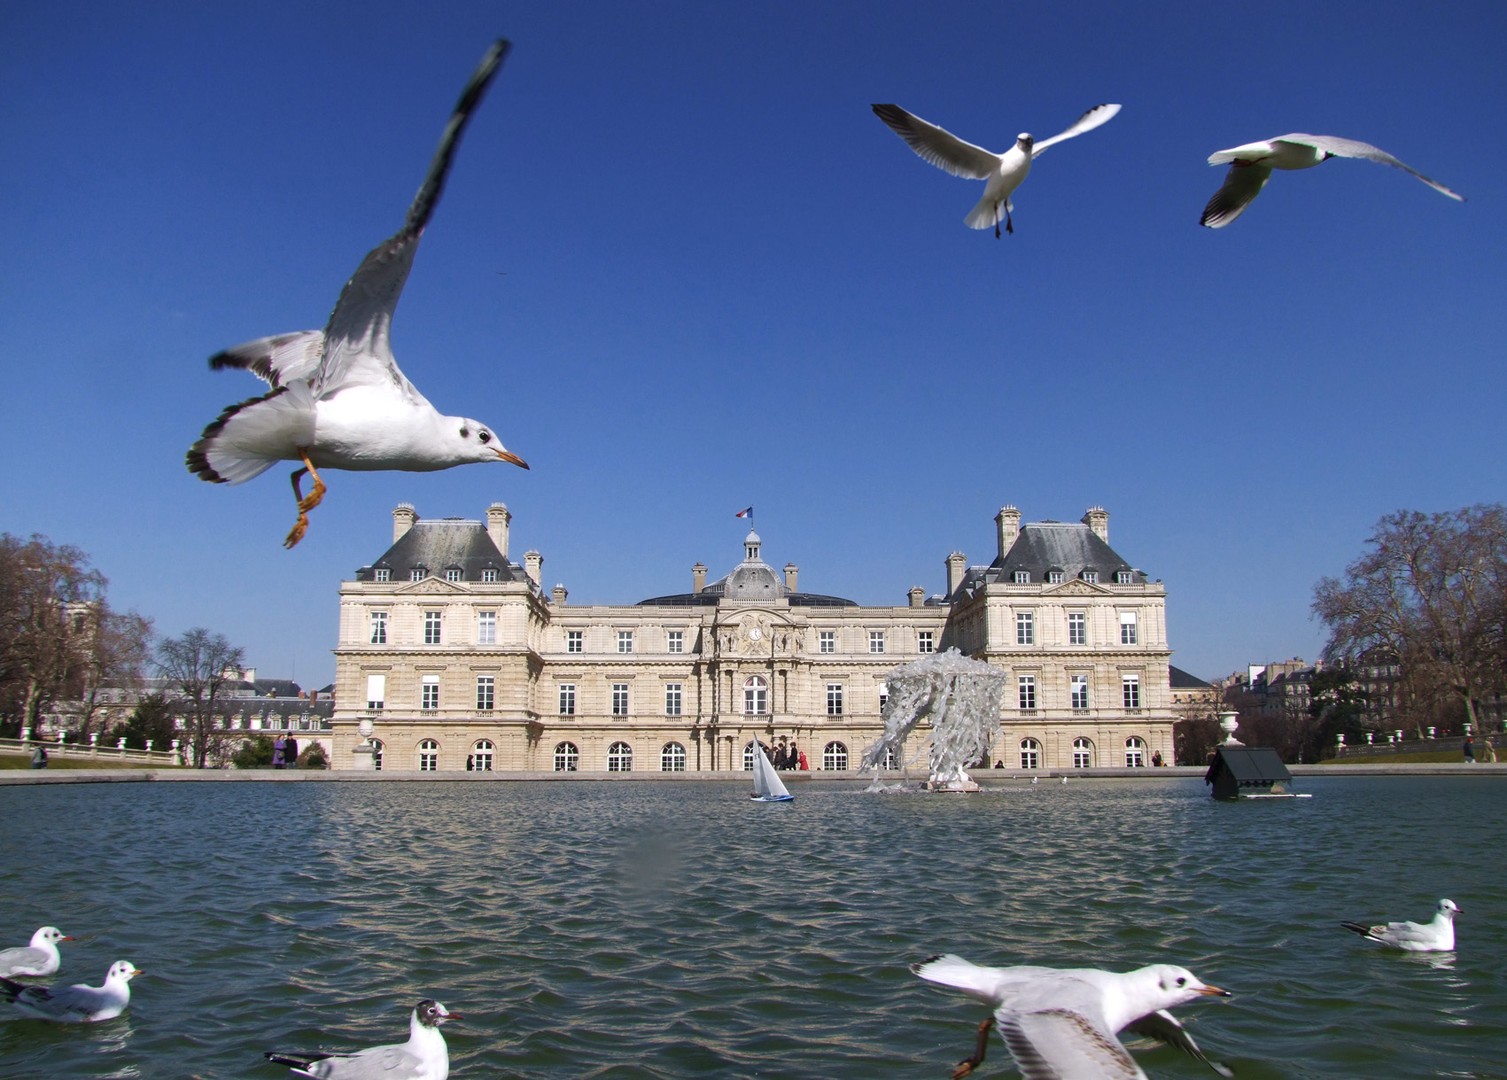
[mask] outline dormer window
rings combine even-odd
[[[378,583],[386,583],[390,581],[390,568],[386,567],[378,567],[374,569],[373,580]]]
[[[1086,569],[1081,572],[1080,577],[1085,583],[1092,584],[1097,584],[1098,580],[1098,576],[1097,571]]]
[[[1123,585],[1133,584],[1131,571],[1120,570],[1116,572],[1115,580],[1116,584]]]
[[[1064,573],[1060,570],[1052,570],[1048,572],[1047,580],[1049,584],[1061,584],[1064,579]]]
[[[481,578],[482,583],[487,583],[489,584],[498,582],[498,571],[496,567],[483,567]]]
[[[445,571],[445,582],[458,583],[463,580],[463,572],[461,568],[457,567],[448,567]]]
[[[1013,574],[1013,582],[1016,584],[1028,584],[1030,581],[1030,571],[1017,569]]]
[[[426,567],[420,566],[415,566],[410,568],[410,576],[409,581],[416,582],[424,580],[428,575],[428,571]]]

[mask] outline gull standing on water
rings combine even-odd
[[[129,961],[121,960],[111,966],[101,987],[79,984],[63,987],[28,986],[0,977],[0,999],[11,1003],[25,1015],[40,1019],[62,1022],[91,1022],[112,1019],[124,1011],[130,1002],[129,980],[143,972],[135,968]]]
[[[927,981],[956,989],[992,1007],[994,1016],[980,1025],[975,1055],[959,1063],[952,1076],[958,1080],[983,1061],[990,1027],[996,1025],[1025,1080],[1122,1080],[1146,1076],[1117,1037],[1122,1029],[1167,1042],[1210,1066],[1223,1077],[1232,1075],[1227,1068],[1209,1060],[1168,1010],[1203,996],[1229,997],[1231,992],[1205,984],[1182,967],[1157,964],[1121,974],[1095,969],[1062,969],[1034,966],[984,967],[947,953],[910,966],[914,974]]]
[[[1391,155],[1367,143],[1331,136],[1294,133],[1244,145],[1214,153],[1207,159],[1210,165],[1230,163],[1231,167],[1222,186],[1207,203],[1199,223],[1210,228],[1223,228],[1240,216],[1261,191],[1269,179],[1273,169],[1296,170],[1313,167],[1335,157],[1369,160],[1402,169],[1441,193],[1457,201],[1465,201],[1464,196],[1425,176]]]
[[[462,94],[401,230],[368,254],[343,289],[324,329],[279,334],[236,346],[210,358],[211,368],[246,368],[273,387],[267,394],[226,408],[187,453],[188,470],[209,482],[238,484],[250,480],[281,460],[303,463],[291,476],[299,515],[284,544],[291,549],[308,529],[307,513],[319,504],[326,490],[317,469],[435,471],[467,463],[505,461],[528,469],[524,460],[506,449],[491,428],[473,419],[441,415],[400,371],[391,350],[389,326],[424,230],[436,206],[462,132],[510,46],[501,39],[490,47]],[[307,472],[314,486],[305,497],[299,483]]]
[[[380,1046],[350,1053],[265,1052],[265,1058],[290,1067],[295,1075],[323,1080],[446,1080],[449,1073],[448,1048],[439,1027],[446,1020],[462,1018],[460,1014],[447,1011],[442,1004],[429,998],[419,1002],[411,1014],[409,1039],[406,1043]]]
[[[31,938],[28,946],[0,950],[0,977],[41,977],[53,975],[60,969],[61,957],[57,946],[59,942],[75,940],[55,927],[45,926],[38,929]]]
[[[1369,925],[1349,921],[1341,922],[1341,926],[1373,941],[1405,951],[1454,951],[1455,945],[1454,916],[1461,911],[1452,900],[1446,898],[1439,901],[1434,918],[1430,922],[1394,921],[1382,924]]]
[[[1034,159],[1051,146],[1096,128],[1114,117],[1122,109],[1120,104],[1100,104],[1088,110],[1068,129],[1050,138],[1038,142],[1028,133],[1019,134],[1014,145],[1003,154],[997,154],[969,143],[893,104],[873,104],[873,112],[909,145],[921,158],[955,176],[986,181],[985,193],[965,219],[965,224],[974,229],[994,227],[996,238],[1000,236],[999,222],[1003,211],[1006,232],[1013,233],[1011,195],[1027,177]]]

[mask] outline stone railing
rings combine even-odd
[[[31,756],[37,746],[43,746],[50,760],[115,762],[162,766],[173,766],[185,764],[177,741],[173,740],[171,748],[163,750],[126,748],[124,739],[102,739],[95,733],[87,743],[31,739],[0,739],[0,753]]]

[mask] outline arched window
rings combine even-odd
[[[685,772],[687,767],[687,752],[685,747],[677,742],[670,742],[663,747],[661,753],[661,771],[668,772]]]
[[[1073,768],[1080,769],[1093,767],[1094,748],[1091,740],[1085,737],[1077,737],[1073,743],[1073,756],[1072,760]]]
[[[898,770],[899,764],[895,746],[886,746],[884,756],[880,766],[881,769],[889,771]]]
[[[419,771],[438,771],[439,745],[434,739],[425,739],[419,743],[418,751]]]
[[[1019,747],[1021,768],[1034,770],[1040,768],[1041,744],[1033,738],[1021,739]]]
[[[766,680],[759,676],[752,676],[746,680],[743,686],[744,700],[744,714],[749,715],[762,715],[767,713],[768,696]]]
[[[849,766],[849,755],[847,747],[842,743],[834,741],[827,744],[823,749],[822,762],[823,769],[827,771],[846,771]]]
[[[1125,741],[1125,767],[1137,768],[1145,766],[1145,754],[1146,744],[1141,738],[1132,736]]]
[[[377,739],[371,739],[373,750],[372,758],[374,771],[381,771],[383,758],[383,743]]]
[[[752,771],[753,767],[753,754],[759,745],[756,741],[751,741],[743,746],[742,761],[742,767],[743,771]]]
[[[608,750],[607,759],[607,771],[612,772],[625,772],[632,771],[632,748],[627,742],[619,741],[612,743]]]
[[[579,767],[580,752],[575,744],[568,742],[562,742],[555,747],[553,753],[553,770],[559,772],[577,771]]]
[[[472,756],[473,760],[472,766],[475,771],[492,771],[495,747],[491,740],[481,739],[474,744]]]

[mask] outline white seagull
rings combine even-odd
[[[1439,901],[1434,918],[1426,924],[1409,921],[1394,921],[1382,924],[1368,925],[1349,921],[1341,922],[1341,926],[1373,941],[1406,951],[1454,951],[1455,945],[1454,916],[1461,911],[1452,900],[1446,898]]]
[[[1208,159],[1209,165],[1232,164],[1223,185],[1207,203],[1199,223],[1210,228],[1222,228],[1239,217],[1265,186],[1273,169],[1296,170],[1314,167],[1333,157],[1369,160],[1402,169],[1441,193],[1457,201],[1465,201],[1464,196],[1425,176],[1391,155],[1367,143],[1331,136],[1294,133],[1244,145],[1214,153]]]
[[[61,967],[61,957],[57,946],[59,942],[75,940],[55,927],[45,926],[38,929],[31,938],[29,945],[0,950],[0,977],[40,977],[54,975]]]
[[[289,1066],[294,1075],[325,1080],[446,1080],[449,1073],[448,1049],[439,1026],[447,1020],[462,1018],[460,1014],[447,1011],[442,1004],[430,998],[419,1002],[411,1014],[409,1040],[405,1043],[380,1046],[351,1053],[304,1053],[266,1052],[265,1057],[274,1062]]]
[[[1000,236],[999,222],[1003,211],[1006,232],[1013,233],[1011,195],[1027,177],[1034,159],[1051,146],[1096,128],[1114,117],[1122,109],[1120,104],[1100,104],[1088,110],[1068,129],[1050,138],[1038,142],[1028,133],[1019,134],[1014,145],[1003,154],[996,154],[967,142],[893,104],[873,104],[875,114],[904,140],[921,158],[955,176],[986,181],[985,193],[965,219],[965,224],[974,229],[984,229],[993,225],[996,237]]]
[[[1116,1036],[1123,1030],[1165,1041],[1209,1065],[1222,1076],[1232,1075],[1227,1068],[1209,1060],[1168,1010],[1203,996],[1230,997],[1229,991],[1205,984],[1182,967],[1157,964],[1121,974],[1095,969],[1062,969],[1034,966],[984,967],[947,953],[910,966],[913,972],[924,980],[959,990],[993,1008],[993,1018],[982,1023],[974,1056],[959,1063],[952,1076],[958,1080],[983,1061],[990,1027],[996,1025],[1025,1080],[1119,1080],[1146,1076]]]
[[[61,1022],[91,1022],[112,1019],[124,1011],[130,1002],[130,979],[143,973],[128,961],[122,960],[111,965],[103,984],[98,987],[81,984],[63,987],[28,986],[0,977],[0,999],[12,1003],[15,1008],[30,1017]]]
[[[491,428],[473,419],[441,415],[401,372],[390,349],[390,323],[424,230],[436,206],[462,131],[510,46],[501,39],[490,47],[462,94],[401,230],[368,254],[343,289],[324,329],[279,334],[239,345],[211,357],[210,368],[246,368],[273,387],[266,395],[227,407],[186,454],[188,470],[209,482],[238,484],[253,478],[282,459],[303,464],[292,476],[299,517],[284,543],[289,548],[297,544],[308,527],[307,513],[320,503],[326,489],[316,469],[435,471],[467,463],[505,461],[528,469],[525,460],[507,450]],[[300,481],[307,472],[315,484],[307,497],[301,493]]]

